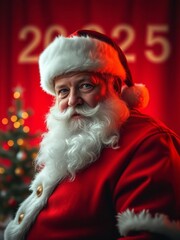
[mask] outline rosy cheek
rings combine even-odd
[[[60,112],[62,112],[66,109],[67,109],[68,106],[67,101],[61,100],[60,102],[58,99],[58,104]]]

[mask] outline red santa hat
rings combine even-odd
[[[142,84],[134,84],[132,78],[125,55],[116,43],[112,39],[105,35],[95,31],[87,30],[79,30],[74,33],[68,37],[60,36],[56,37],[52,43],[41,53],[39,60],[39,65],[41,82],[41,86],[44,91],[51,95],[55,95],[53,79],[58,76],[64,75],[71,72],[84,72],[82,71],[104,73],[112,75],[119,79],[120,83],[124,84],[123,88],[122,86],[121,98],[126,101],[127,105],[131,108],[139,108],[144,107],[148,104],[149,96],[147,88]]]

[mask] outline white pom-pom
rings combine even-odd
[[[147,88],[146,88],[144,84],[136,84],[130,87],[126,86],[124,86],[122,88],[121,97],[127,104],[129,108],[144,108],[148,105],[149,101],[149,92]]]

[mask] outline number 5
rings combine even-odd
[[[146,44],[148,47],[152,47],[158,44],[160,45],[162,50],[161,51],[159,54],[156,54],[152,51],[154,50],[146,50],[145,53],[146,57],[151,61],[156,63],[160,63],[168,59],[168,58],[170,54],[170,45],[167,39],[163,36],[155,36],[155,34],[161,34],[169,32],[167,31],[169,30],[167,25],[150,25],[147,27],[147,31]]]

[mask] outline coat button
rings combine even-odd
[[[21,223],[25,215],[26,214],[22,213],[19,215],[18,221],[19,225]]]
[[[39,198],[41,196],[43,192],[43,187],[41,183],[37,188],[36,193]]]

